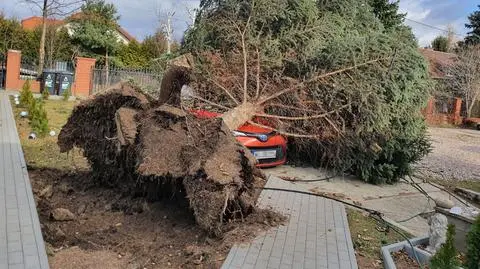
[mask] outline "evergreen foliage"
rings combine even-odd
[[[10,49],[21,50],[23,56],[31,58],[35,58],[38,54],[38,45],[35,41],[32,33],[24,30],[23,29],[19,21],[15,19],[10,19],[6,18],[0,10],[0,53],[5,53]]]
[[[63,101],[68,101],[71,95],[71,87],[69,87],[64,91],[62,93]]]
[[[437,36],[432,42],[432,47],[435,51],[448,52],[449,50],[449,42],[447,37],[443,36]]]
[[[480,268],[480,215],[478,215],[474,223],[471,227],[471,229],[467,235],[467,257],[466,255],[467,260],[465,265],[467,269],[476,269]]]
[[[406,14],[399,13],[399,1],[390,2],[389,0],[369,0],[368,2],[372,7],[375,15],[383,24],[386,29],[390,29],[402,26],[406,16]]]
[[[471,30],[468,34],[465,40],[466,45],[476,45],[480,44],[480,10],[478,10],[473,13],[468,17],[469,23],[464,26],[468,28],[468,29],[472,29]],[[477,7],[480,9],[480,5]]]
[[[448,225],[446,242],[442,246],[432,258],[430,262],[430,269],[452,269],[457,268],[460,264],[457,258],[457,251],[454,245],[455,229],[455,225]]]
[[[120,45],[117,39],[116,32],[118,25],[119,15],[118,17],[116,7],[112,4],[107,3],[103,0],[87,0],[85,4],[81,6],[81,13],[76,16],[72,16],[71,20],[72,24],[72,39],[75,43],[80,45],[83,49],[85,51],[101,55],[114,55],[119,48]]]
[[[42,99],[39,99],[35,100],[35,98],[29,110],[30,124],[30,125],[32,129],[38,136],[42,137],[46,135],[49,131],[48,123],[48,119],[46,111],[44,107],[44,103]]]
[[[20,95],[20,104],[24,107],[28,108],[33,104],[35,100],[34,99],[33,94],[31,90],[31,84],[30,80],[27,80],[22,87]]]
[[[118,60],[120,60],[123,65],[134,68],[142,68],[148,66],[148,56],[146,51],[141,44],[134,40],[127,45],[122,45],[118,52],[117,56]]]
[[[49,89],[44,89],[41,94],[42,94],[42,99],[44,100],[48,100],[48,99],[50,95],[49,91],[47,90]]]
[[[186,33],[183,51],[192,53],[200,63],[208,63],[208,58],[203,58],[205,52],[221,54],[225,63],[238,65],[241,61],[236,52],[241,51],[237,25],[248,25],[245,41],[249,59],[256,59],[258,49],[262,69],[268,78],[284,77],[291,81],[308,79],[318,72],[326,73],[346,68],[375,59],[388,59],[388,63],[380,63],[368,65],[347,74],[340,74],[330,78],[306,85],[309,95],[322,105],[322,111],[330,111],[350,103],[350,110],[336,113],[333,117],[343,122],[340,127],[341,135],[320,139],[290,138],[290,158],[330,167],[342,172],[350,172],[371,183],[392,183],[411,173],[410,165],[428,153],[430,145],[426,135],[426,127],[420,112],[426,102],[432,84],[428,78],[427,65],[424,59],[419,53],[416,41],[410,29],[402,25],[385,24],[366,0],[317,0],[245,0],[241,1],[221,0],[203,0],[194,27]],[[286,132],[300,130],[308,135],[320,131],[307,122],[289,127]],[[266,108],[266,114],[284,114],[292,112],[279,111],[274,108]],[[278,102],[284,105],[299,106],[281,98]],[[206,64],[202,67],[205,74],[211,73]],[[326,122],[326,127],[331,128]]]

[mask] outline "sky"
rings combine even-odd
[[[451,24],[457,34],[458,39],[462,39],[468,31],[464,26],[467,21],[468,15],[477,10],[478,0],[400,0],[400,7],[401,11],[407,13],[407,19],[406,24],[411,26],[419,42],[419,46],[428,46],[435,37],[446,33],[423,25],[419,23],[427,24],[441,29],[445,29]],[[180,40],[185,30],[192,21],[188,11],[199,6],[199,0],[106,0],[115,4],[120,15],[120,25],[139,40],[143,40],[146,35],[153,34],[166,18],[169,12],[175,12],[172,20],[175,39]],[[0,0],[0,8],[8,17],[15,17],[20,19],[34,15],[39,15],[39,10],[33,9],[22,3],[22,0]]]
[[[465,28],[465,24],[468,23],[468,15],[479,9],[477,7],[480,3],[478,0],[400,0],[400,8],[402,12],[407,13],[407,17],[406,24],[411,26],[419,42],[419,46],[428,46],[435,37],[442,34],[445,34],[445,32],[428,27],[419,23],[422,23],[442,29],[447,29],[450,24],[456,33],[458,39],[462,39],[469,30]]]

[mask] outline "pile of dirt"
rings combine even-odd
[[[179,108],[153,100],[143,94],[128,83],[123,83],[115,86],[103,94],[94,97],[79,104],[60,133],[58,143],[62,152],[71,151],[75,146],[83,149],[85,156],[89,161],[99,183],[120,189],[134,196],[145,196],[151,201],[173,196],[185,196],[198,224],[204,229],[218,235],[222,234],[224,223],[233,218],[246,216],[252,212],[259,192],[255,187],[262,186],[264,182],[255,171],[255,162],[249,151],[239,144],[221,118],[200,119],[193,116]]]
[[[90,171],[69,173],[57,170],[29,170],[32,186],[37,204],[44,239],[48,245],[49,261],[52,269],[61,268],[96,268],[100,269],[109,268],[219,268],[223,262],[233,244],[251,240],[260,232],[283,222],[283,217],[268,211],[256,211],[241,221],[229,222],[224,225],[222,237],[216,237],[198,226],[191,212],[186,206],[189,202],[172,197],[159,202],[147,203],[143,197],[134,198],[127,193],[120,193],[117,188],[111,188],[95,184],[91,181],[92,175]],[[51,214],[60,207],[74,214],[74,219],[66,221],[56,220]]]

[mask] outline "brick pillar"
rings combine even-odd
[[[8,90],[18,90],[20,86],[19,84],[20,76],[21,56],[21,52],[17,50],[9,50],[7,54],[6,69],[7,73],[6,71],[5,89]]]
[[[76,60],[75,78],[75,82],[72,88],[72,94],[76,96],[83,96],[85,97],[90,95],[93,77],[92,70],[95,65],[96,59],[91,58],[77,57]]]
[[[435,98],[432,97],[428,100],[427,105],[427,106],[425,110],[425,114],[428,115],[433,115],[435,110]]]
[[[454,109],[453,115],[454,123],[455,124],[457,125],[462,123],[461,113],[462,105],[462,99],[460,98],[455,98]]]

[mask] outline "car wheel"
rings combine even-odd
[[[480,130],[480,123],[478,124],[477,125],[477,130]]]

